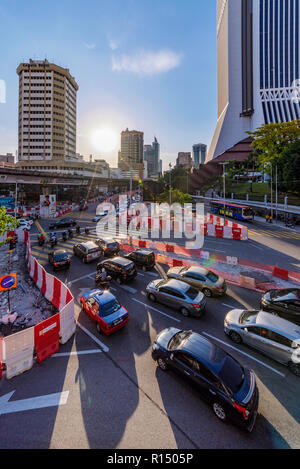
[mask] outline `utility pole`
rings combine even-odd
[[[224,220],[226,217],[226,165],[229,163],[227,162],[223,162],[225,163],[220,163],[223,167],[223,190],[224,208]]]
[[[172,165],[173,164],[169,163],[169,169],[170,167],[169,176],[169,203],[171,207],[172,204],[172,195],[171,180],[171,171]]]
[[[17,212],[17,198],[18,188],[18,184],[16,181],[15,194],[15,207],[14,214],[16,220]]]

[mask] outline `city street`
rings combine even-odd
[[[145,288],[150,281],[160,277],[156,270],[149,272],[139,271],[136,281],[122,285],[112,282],[111,291],[129,312],[130,320],[125,328],[109,337],[98,333],[95,325],[79,305],[79,298],[84,291],[94,288],[96,264],[85,265],[73,255],[70,271],[55,274],[70,287],[76,302],[76,315],[78,322],[76,332],[66,345],[60,346],[58,353],[39,365],[35,365],[31,370],[11,380],[1,379],[0,384],[0,448],[7,448],[157,448],[184,449],[207,448],[300,448],[299,378],[292,375],[288,369],[244,345],[235,345],[223,332],[224,317],[230,309],[237,308],[255,309],[259,307],[260,294],[237,287],[229,287],[226,297],[208,298],[206,312],[202,319],[185,318],[179,312],[158,303],[153,304],[146,297]],[[192,386],[174,373],[161,371],[151,357],[151,348],[157,334],[167,327],[176,327],[180,329],[201,332],[239,360],[243,366],[253,369],[256,375],[260,394],[259,413],[254,430],[250,435],[229,423],[223,424],[214,415],[211,408],[203,401]],[[65,400],[58,406],[35,408],[31,400],[40,396],[46,396],[62,392]],[[31,231],[32,250],[49,272],[53,272],[46,260],[48,249],[35,247],[37,230],[34,226]],[[8,403],[25,400],[22,412],[9,412],[4,397],[13,392]],[[83,215],[82,228],[95,212],[95,206],[91,206]],[[45,221],[39,221],[46,230],[49,224]],[[71,252],[71,248],[60,241],[58,246],[64,246]],[[250,247],[251,242],[246,242],[248,259]]]

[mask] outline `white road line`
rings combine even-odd
[[[145,277],[145,275],[140,273],[137,274],[140,276]]]
[[[120,285],[120,286],[123,290],[127,291],[132,294],[136,294],[137,292],[137,290],[126,285]]]
[[[207,336],[219,342],[232,349],[237,351],[239,353],[246,356],[251,359],[255,361],[274,372],[283,377],[285,377],[285,375],[274,368],[261,361],[246,353],[237,348],[232,346],[226,342],[223,341],[203,331],[202,330],[202,334]]]
[[[239,309],[237,307],[223,303],[222,304],[222,305],[233,309]]]
[[[57,353],[53,355],[52,354],[52,358],[61,357],[73,356],[82,355],[92,354],[103,353],[103,351],[98,349],[96,349],[92,350],[80,351],[65,353]]]
[[[71,281],[66,284],[68,286],[70,286],[79,281],[87,278],[91,278],[93,275],[93,277],[97,274],[95,273],[90,273],[86,275],[79,278],[77,278]]]
[[[93,341],[99,345],[99,346],[103,351],[104,352],[108,352],[109,350],[109,348],[98,339],[90,332],[78,322],[77,321],[77,326],[90,337]]]
[[[147,308],[151,309],[171,319],[175,321],[180,323],[181,321],[176,318],[173,317],[153,307],[138,300],[134,298],[132,298],[132,300],[146,307]]]

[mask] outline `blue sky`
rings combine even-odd
[[[170,161],[174,162],[179,151],[191,151],[193,143],[210,143],[216,123],[217,102],[216,55],[216,2],[212,0],[54,0],[47,2],[36,0],[0,0],[0,79],[6,82],[6,102],[0,105],[0,153],[15,152],[17,145],[17,122],[18,78],[16,72],[18,64],[31,58],[38,60],[46,58],[50,61],[69,69],[79,85],[77,117],[77,151],[89,158],[89,154],[107,159],[111,166],[116,167],[120,132],[126,128],[145,131],[145,144],[150,144],[156,136],[161,145],[161,153],[165,169]],[[104,127],[117,137],[116,148],[106,152],[93,138],[93,134]]]

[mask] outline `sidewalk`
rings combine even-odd
[[[294,229],[286,227],[284,222],[274,219],[272,223],[272,224],[266,222],[266,220],[264,217],[256,216],[255,215],[254,221],[258,221],[269,227],[279,228],[284,229],[289,231],[299,233],[300,235],[300,225],[295,225],[295,227]]]

